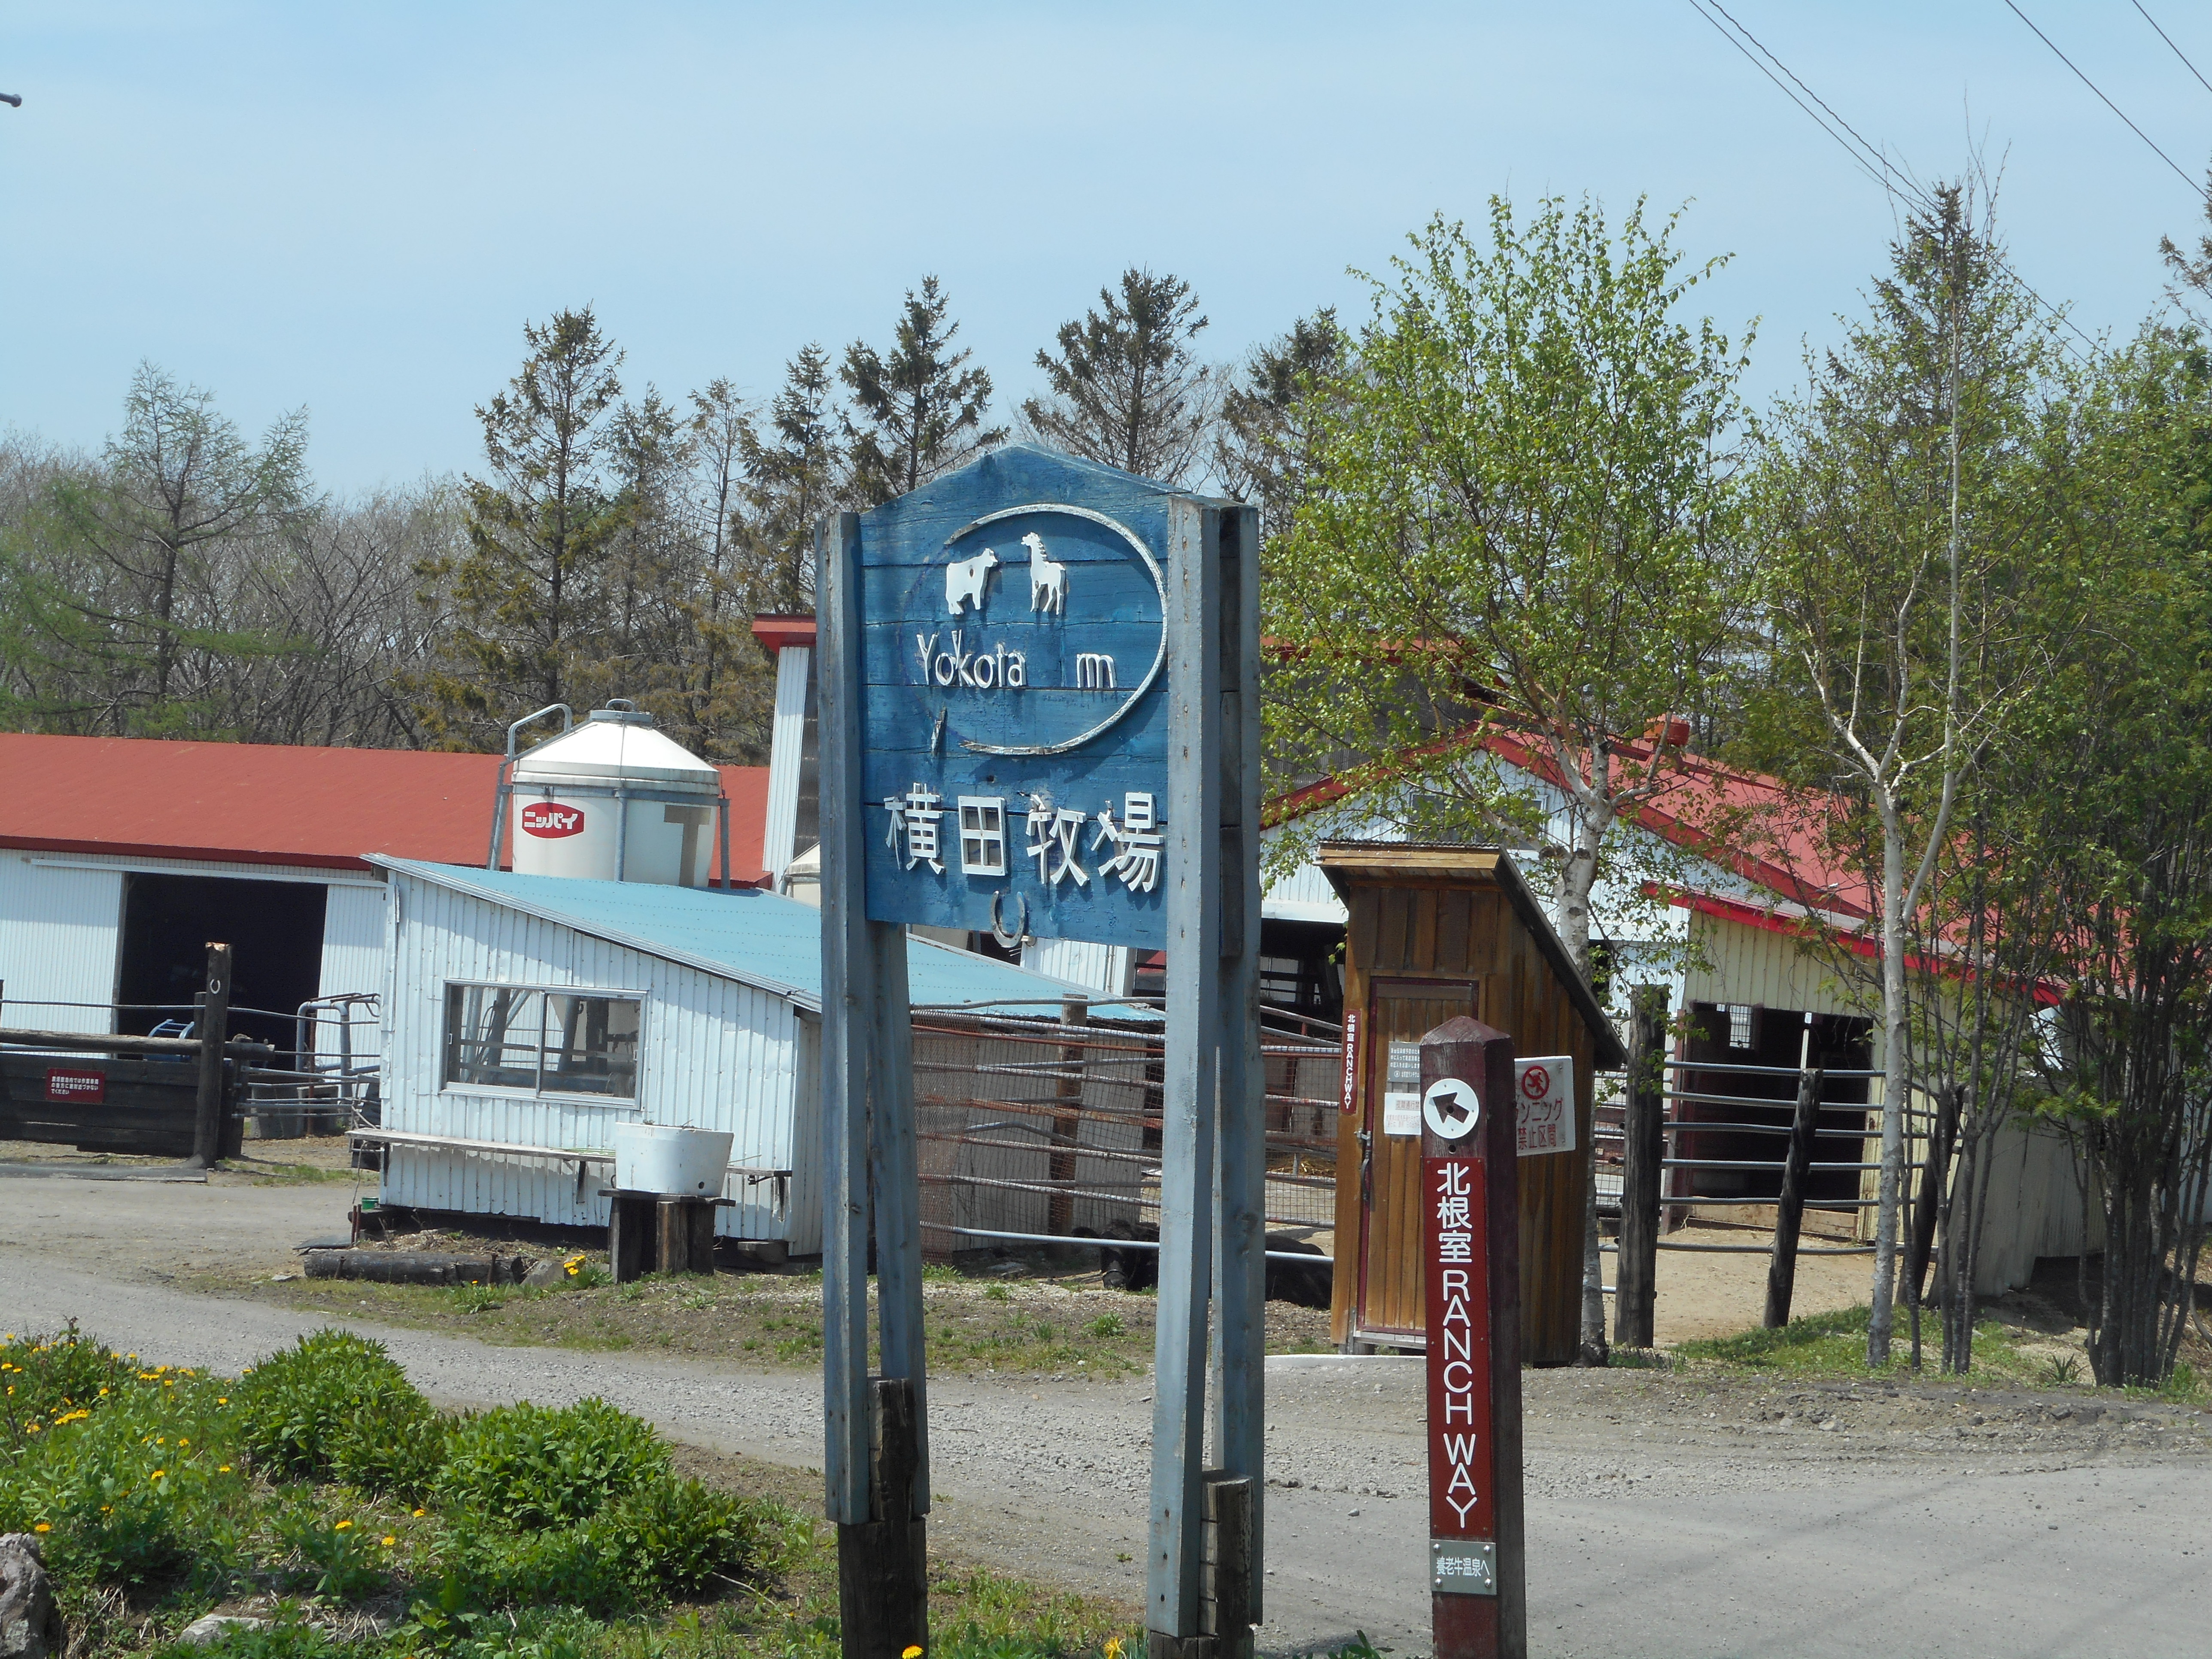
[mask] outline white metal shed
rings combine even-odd
[[[613,1126],[632,1121],[728,1131],[734,1138],[717,1231],[728,1237],[783,1243],[793,1255],[816,1253],[821,1235],[817,1138],[821,912],[772,894],[508,873],[371,855],[390,877],[389,941],[384,1006],[383,1139],[389,1145],[380,1194],[386,1204],[594,1226],[607,1223]],[[912,938],[908,948],[915,1005],[1054,1004],[1075,988],[1004,963]]]

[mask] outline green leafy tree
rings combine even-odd
[[[1314,465],[1316,400],[1327,398],[1352,348],[1330,307],[1294,323],[1288,333],[1254,349],[1224,389],[1213,447],[1213,471],[1228,494],[1260,507],[1263,540],[1287,530]]]
[[[1924,1079],[1916,1063],[1911,961],[1917,933],[1947,939],[1956,918],[1929,908],[1946,893],[1942,869],[1973,768],[2008,742],[2008,719],[2040,659],[2021,646],[2020,628],[2037,591],[2032,562],[2044,519],[2038,494],[2026,488],[2049,393],[2052,342],[2026,296],[2007,278],[1993,231],[1966,185],[1941,185],[1893,247],[1890,270],[1875,287],[1871,315],[1813,368],[1808,398],[1777,410],[1759,474],[1757,536],[1763,550],[1761,608],[1770,630],[1767,654],[1784,696],[1759,718],[1780,721],[1763,742],[1773,767],[1832,803],[1827,836],[1845,860],[1866,870],[1872,902],[1886,1072],[1869,1364],[1887,1364],[1893,1328],[1899,1225],[1905,1200],[1905,1114]]]
[[[635,507],[605,471],[607,414],[621,393],[616,371],[623,357],[587,307],[525,328],[528,355],[511,385],[476,412],[483,429],[488,477],[465,479],[466,553],[427,562],[421,574],[449,594],[453,625],[447,661],[420,677],[425,727],[446,747],[494,747],[507,723],[530,708],[560,702],[593,688],[591,669],[607,641],[610,605],[606,564]]]
[[[1033,438],[1072,454],[1180,485],[1204,459],[1216,401],[1213,371],[1195,358],[1191,345],[1209,324],[1186,280],[1131,266],[1120,277],[1119,292],[1102,287],[1099,307],[1059,328],[1057,353],[1040,349],[1035,362],[1046,374],[1052,398],[1026,399],[1022,407],[1023,423]]]
[[[2196,1291],[2212,1184],[2212,359],[2195,327],[2160,325],[2100,364],[2069,434],[2075,447],[2066,522],[2088,619],[2056,672],[2039,678],[2025,702],[2019,802],[2040,832],[2017,862],[2037,874],[2056,963],[2047,982],[2063,989],[2052,1039],[2038,1050],[2048,1092],[2041,1109],[2069,1133],[2084,1163],[2085,1234],[2103,1239],[2102,1270],[2084,1291],[2088,1354],[2096,1382],[2107,1386],[2164,1386],[2197,1317]]]
[[[949,321],[949,302],[934,276],[925,276],[920,293],[908,290],[890,349],[881,352],[862,341],[848,346],[840,374],[853,396],[857,420],[847,416],[845,426],[854,489],[865,505],[878,505],[961,465],[1005,438],[1005,429],[983,423],[994,386],[987,370],[969,367],[969,349],[952,350],[958,324]]]
[[[1270,675],[1264,713],[1271,768],[1282,785],[1331,771],[1375,811],[1418,836],[1532,845],[1549,868],[1554,921],[1578,969],[1591,969],[1591,895],[1602,873],[1625,873],[1614,826],[1674,782],[1674,716],[1698,708],[1729,675],[1743,585],[1729,459],[1741,358],[1709,320],[1688,325],[1674,314],[1705,271],[1683,272],[1670,222],[1653,232],[1638,208],[1613,237],[1595,204],[1544,200],[1526,225],[1494,198],[1486,240],[1437,219],[1375,287],[1375,310],[1352,366],[1310,404],[1310,452],[1293,526],[1263,551],[1265,625],[1288,659]],[[1587,1193],[1583,1353],[1601,1364],[1605,1345],[1594,1201]],[[1479,738],[1498,732],[1525,745],[1553,787],[1501,764]],[[1326,825],[1280,838],[1275,856],[1294,860]]]

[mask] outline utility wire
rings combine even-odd
[[[2188,57],[2141,3],[2141,0],[2130,0],[2134,6],[2190,71],[2209,92],[2212,92],[2212,82],[2208,82]]]
[[[1872,181],[1887,191],[1895,189],[1896,185],[1888,176],[1887,162],[1875,153],[1875,161],[1879,166],[1869,162],[1868,156],[1873,147],[1869,146],[1836,117],[1834,125],[1795,91],[1744,42],[1748,38],[1756,46],[1755,38],[1749,36],[1748,31],[1741,31],[1744,38],[1741,39],[1706,8],[1712,0],[1687,0],[1692,9],[1780,90],[1795,103],[1826,133],[1839,145],[1851,159],[1855,166]],[[1826,104],[1815,97],[1812,102],[1820,104],[1821,111],[1827,111]],[[1713,12],[1720,9],[1717,3],[1712,5]],[[1790,81],[1796,81],[1795,75],[1790,75]],[[1732,25],[1735,21],[1731,17],[1729,21]],[[1784,67],[1783,74],[1790,74]],[[1735,25],[1740,31],[1741,25]]]
[[[1853,141],[1858,151],[1869,157],[1879,169],[1886,189],[1892,187],[1887,181],[1893,175],[1904,180],[1905,191],[1925,205],[1929,205],[1918,190],[1917,185],[1899,169],[1893,168],[1885,152],[1866,139],[1790,69],[1785,64],[1769,50],[1759,38],[1716,0],[1691,0],[1691,3],[1700,8],[1706,5],[1724,18],[1730,27],[1785,76],[1809,98],[1820,107],[1832,122]],[[1731,44],[1737,44],[1740,51],[1745,50],[1740,42],[1724,29],[1723,33],[1731,40]],[[1759,58],[1753,58],[1754,65],[1759,64]],[[1774,79],[1771,73],[1768,78]],[[1751,57],[1747,51],[1745,55]]]
[[[2003,0],[2008,8],[2075,76],[2196,193],[2212,205],[2212,198],[2128,116],[2014,3],[2014,0]]]
[[[1755,35],[1715,0],[1687,0],[1691,7],[1846,151],[1862,173],[1888,193],[1900,195],[1922,213],[1933,217],[1937,206],[1914,179],[1850,125]],[[1991,249],[1992,262],[2032,301],[2081,339],[2094,355],[2103,349],[2061,308],[2044,298],[2003,258]],[[1802,97],[1782,81],[1784,76],[1804,94]]]

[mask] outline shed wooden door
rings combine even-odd
[[[1419,1215],[1420,1135],[1385,1134],[1385,1094],[1419,1085],[1389,1083],[1391,1044],[1417,1043],[1423,1036],[1452,1017],[1475,1015],[1477,987],[1470,982],[1376,979],[1369,981],[1364,1091],[1368,1203],[1363,1204],[1359,1297],[1355,1324],[1362,1333],[1419,1335],[1425,1332]]]

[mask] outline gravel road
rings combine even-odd
[[[1553,1656],[1853,1655],[1883,1650],[1949,1656],[2179,1655],[2203,1650],[2212,1423],[2199,1413],[2093,1404],[2078,1396],[1711,1382],[1653,1372],[1529,1373],[1528,1503],[1532,1651]],[[50,1329],[72,1316],[113,1343],[169,1362],[234,1370],[323,1320],[242,1299],[196,1295],[164,1282],[196,1261],[285,1261],[291,1241],[328,1230],[343,1200],[332,1189],[240,1187],[15,1180],[0,1192],[0,1328]],[[1271,1361],[1266,1650],[1309,1651],[1361,1631],[1402,1654],[1427,1650],[1419,1365],[1384,1359]],[[934,1537],[962,1553],[1097,1593],[1139,1601],[1150,1386],[961,1377],[933,1389]],[[802,1468],[819,1464],[819,1382],[812,1374],[761,1373],[621,1353],[498,1346],[366,1323],[433,1397],[454,1404],[602,1395],[686,1441]]]

